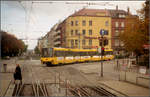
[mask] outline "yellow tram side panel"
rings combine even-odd
[[[53,61],[53,57],[43,57],[39,60],[42,60],[40,61],[44,63],[51,62]]]
[[[66,59],[70,57],[68,57],[65,58],[65,63],[74,63],[75,62],[74,58],[71,57],[73,59]]]
[[[100,59],[100,57],[98,56],[92,56],[91,59],[91,61],[99,61]]]

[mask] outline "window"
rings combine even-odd
[[[108,35],[109,31],[107,30],[105,30],[105,35]]]
[[[89,21],[89,26],[92,26],[92,21]]]
[[[74,45],[74,40],[71,40],[71,47],[75,46]]]
[[[119,23],[117,22],[115,22],[115,27],[118,27],[119,25]]]
[[[92,30],[90,28],[89,33],[89,35],[92,35]]]
[[[120,45],[123,46],[124,46],[124,45],[123,41],[120,41]]]
[[[89,44],[91,47],[92,43],[92,39],[89,40]]]
[[[121,27],[124,27],[124,22],[121,22]]]
[[[77,47],[78,43],[78,40],[75,40],[75,44]]]
[[[84,38],[82,41],[82,45],[85,45],[86,43]]]
[[[78,21],[77,22],[76,20],[75,25],[78,26]]]
[[[119,36],[119,31],[117,30],[115,30],[115,36]]]
[[[71,36],[73,36],[73,30],[71,30]]]
[[[75,30],[75,34],[78,35],[78,30]]]
[[[84,19],[82,22],[82,26],[86,26],[86,21]]]
[[[121,30],[121,34],[125,33],[124,32],[124,30]]]
[[[73,26],[73,21],[71,21],[71,26]]]
[[[117,38],[115,41],[115,46],[119,46],[119,40]]]
[[[109,26],[109,22],[107,20],[105,23],[105,26]]]
[[[82,30],[82,34],[85,35],[86,34],[86,30]]]
[[[104,46],[108,45],[108,40],[106,38],[104,41]]]

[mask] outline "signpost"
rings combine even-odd
[[[101,48],[98,48],[98,52],[101,53]]]
[[[101,29],[99,33],[100,33],[101,37],[100,41],[101,40],[102,41],[101,50],[97,50],[100,52],[101,52],[101,60],[102,58],[101,63],[101,77],[103,77],[103,61],[104,49],[104,45],[103,41],[104,39],[104,35],[108,35],[108,31],[103,29]]]

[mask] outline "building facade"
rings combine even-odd
[[[105,29],[103,30],[107,30],[108,34],[104,36],[104,41],[103,43],[105,47],[105,49],[113,49],[116,53],[121,52],[124,50],[124,45],[122,41],[120,41],[119,36],[120,34],[125,32],[127,22],[130,21],[128,17],[127,19],[127,16],[132,16],[129,11],[129,7],[127,12],[123,10],[119,10],[118,7],[118,6],[115,7],[117,8],[112,10],[102,9],[86,9],[84,8],[80,10],[69,16],[63,21],[54,25],[51,29],[43,38],[43,39],[47,40],[47,47],[58,47],[71,48],[88,49],[97,48],[101,47],[102,43],[101,39],[100,30]]]
[[[111,41],[112,39],[111,43],[112,41],[111,45],[112,43],[112,49],[113,49],[115,53],[119,53],[120,52],[121,54],[124,48],[124,44],[123,43],[119,38],[119,37],[122,32],[123,34],[126,28],[126,16],[129,14],[127,12],[123,10],[119,10],[118,7],[119,6],[116,6],[116,10],[109,10],[109,13],[112,19],[110,20],[112,20],[111,23],[112,21],[111,25],[112,23],[111,30],[112,34],[111,39],[112,37]]]
[[[111,18],[108,14],[108,12],[107,10],[91,9],[82,9],[77,12],[76,12],[67,18],[65,24],[65,29],[66,47],[69,48],[78,48],[85,49],[96,48],[100,47],[99,38],[101,37],[100,33],[99,33],[101,29],[104,29],[108,31],[108,35],[105,35],[106,38],[105,47],[107,49],[111,48]]]

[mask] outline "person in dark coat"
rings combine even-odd
[[[14,75],[14,84],[16,80],[20,80],[21,84],[22,82],[22,78],[21,69],[19,65],[20,64],[16,64],[16,67]]]

